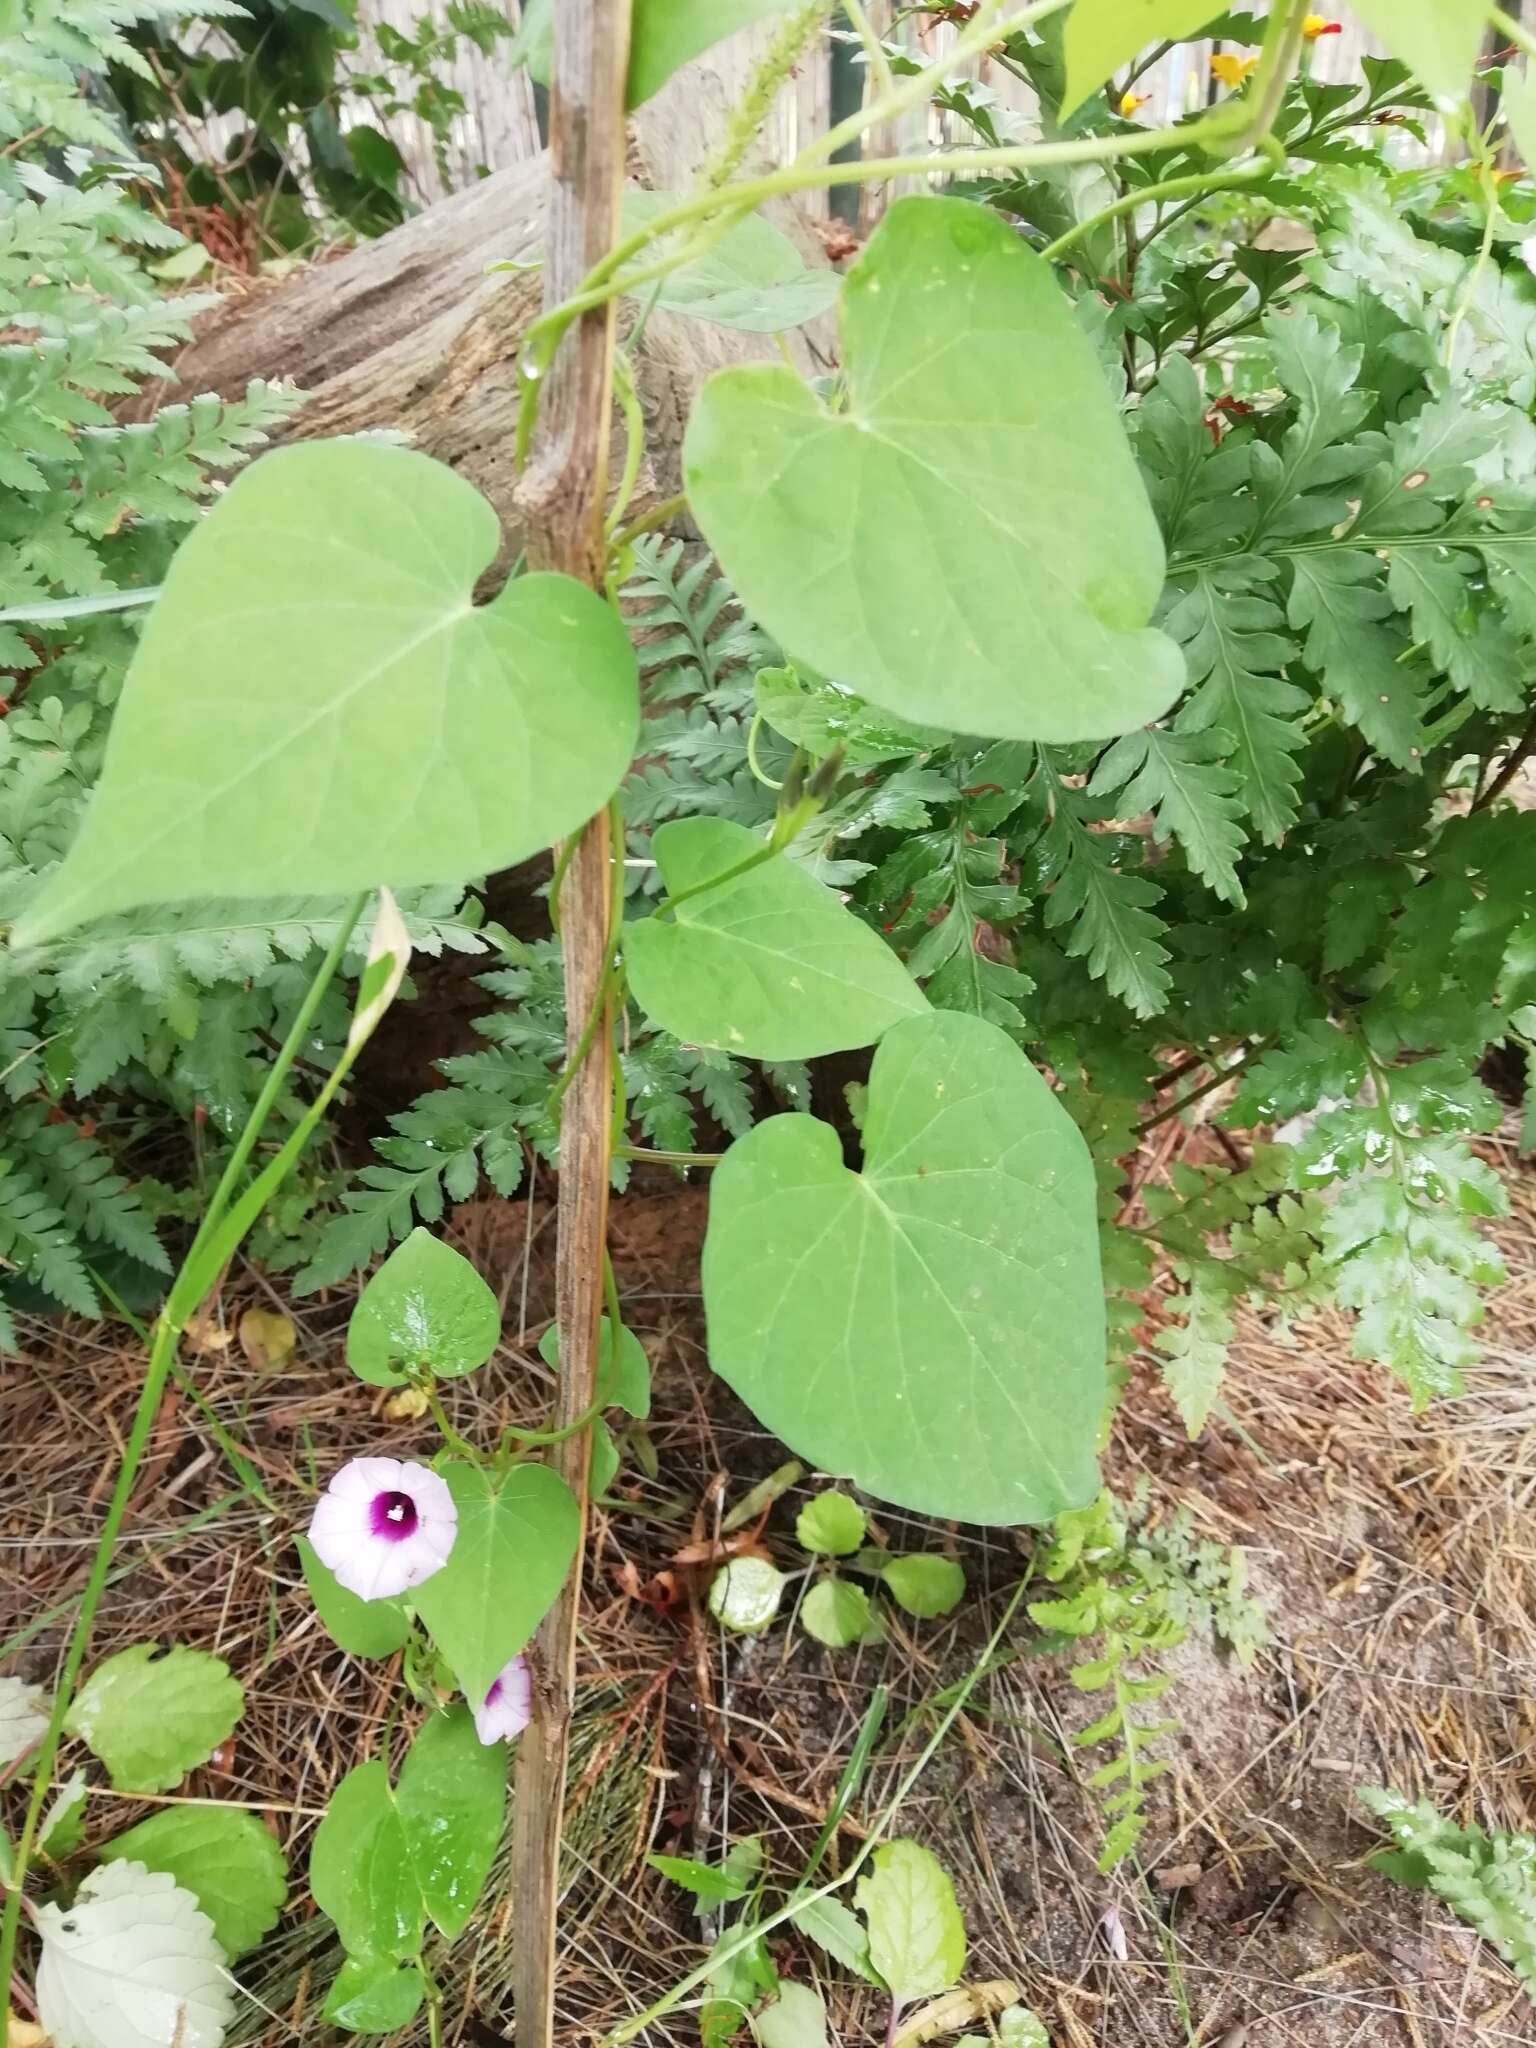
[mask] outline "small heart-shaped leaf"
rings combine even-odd
[[[392,1253],[365,1286],[348,1324],[346,1351],[349,1366],[361,1380],[379,1386],[399,1386],[408,1376],[406,1367],[424,1367],[440,1378],[462,1375],[487,1362],[501,1336],[501,1316],[496,1296],[468,1259],[419,1226]]]
[[[755,365],[720,372],[703,390],[686,433],[685,472],[690,505],[748,609],[792,654],[900,716],[965,733],[1056,741],[1114,737],[1163,713],[1185,685],[1184,655],[1147,622],[1164,586],[1163,542],[1097,359],[1049,267],[998,214],[966,200],[922,196],[895,203],[846,280],[841,308],[849,404],[832,411],[786,367]]]
[[[549,1467],[524,1463],[498,1475],[456,1460],[441,1468],[459,1514],[455,1540],[446,1564],[410,1593],[411,1602],[474,1709],[479,1707],[502,1668],[525,1646],[560,1591],[577,1546],[580,1515],[570,1489]]]
[[[365,1601],[341,1585],[317,1556],[306,1536],[295,1537],[306,1582],[320,1622],[337,1646],[354,1657],[385,1658],[403,1647],[410,1635],[411,1622],[400,1597]]]
[[[633,0],[626,108],[635,109],[659,90],[676,71],[720,41],[770,15],[790,11],[796,0]],[[520,29],[508,48],[509,61],[525,63],[532,79],[547,87],[552,77],[554,0],[523,0]]]
[[[597,1343],[597,1393],[603,1405],[621,1408],[633,1418],[643,1420],[650,1415],[652,1393],[650,1359],[638,1337],[621,1322],[617,1347],[613,1344],[611,1321],[605,1316],[600,1318]],[[559,1326],[551,1324],[539,1341],[540,1358],[555,1370],[561,1369]]]
[[[656,858],[670,894],[691,891],[672,914],[633,921],[624,928],[624,946],[631,990],[646,1015],[683,1041],[765,1060],[797,1060],[870,1044],[900,1018],[927,1012],[927,1001],[888,944],[844,907],[833,892],[781,853],[711,887],[709,882],[764,851],[761,837],[723,819],[692,818],[663,825],[652,837]]]
[[[496,513],[476,490],[446,467],[401,446],[357,440],[295,445],[254,462],[179,550],[128,675],[92,803],[65,860],[13,931],[14,944],[30,944],[110,911],[197,895],[244,897],[342,893],[383,885],[458,882],[519,862],[576,827],[605,803],[629,763],[639,719],[635,659],[617,614],[575,579],[546,573],[517,578],[481,607],[472,594],[501,542]]]
[[[834,1128],[802,1114],[770,1118],[736,1141],[715,1173],[702,1269],[711,1363],[768,1427],[827,1472],[846,1474],[877,1496],[927,1514],[979,1523],[1043,1523],[1095,1495],[1095,1447],[1105,1396],[1105,1332],[1092,1161],[1077,1127],[1017,1046],[996,1025],[951,1012],[898,1022],[883,1038],[870,1070],[862,1173],[848,1170]]]
[[[738,222],[697,258],[677,268],[655,284],[640,289],[639,297],[663,309],[743,332],[775,333],[798,326],[831,309],[841,288],[841,278],[833,269],[810,270],[789,238],[754,213]],[[678,203],[674,194],[632,193],[624,196],[623,223],[626,234],[646,226]],[[667,245],[660,243],[647,252],[650,261]],[[697,231],[696,227],[676,231],[682,238]]]

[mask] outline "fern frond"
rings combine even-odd
[[[1389,1828],[1398,1850],[1375,1857],[1377,1867],[1401,1882],[1431,1891],[1496,1948],[1528,1991],[1536,1995],[1536,1836],[1456,1827],[1424,1802],[1413,1802],[1392,1789],[1362,1786],[1356,1794],[1364,1805]]]
[[[103,1145],[70,1123],[49,1124],[42,1106],[33,1104],[20,1111],[12,1121],[6,1142],[24,1148],[24,1155],[39,1184],[77,1238],[116,1248],[152,1269],[168,1274],[172,1267],[134,1188],[119,1174]]]
[[[92,1317],[100,1307],[71,1227],[19,1159],[0,1158],[0,1262],[36,1285],[64,1307]]]

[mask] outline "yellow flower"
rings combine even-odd
[[[1314,42],[1324,36],[1342,34],[1342,23],[1330,21],[1325,17],[1315,14],[1308,14],[1304,19],[1302,26],[1302,35],[1307,42]]]
[[[1123,117],[1129,119],[1143,106],[1149,102],[1150,95],[1136,93],[1128,90],[1121,97],[1118,103],[1118,112]]]
[[[1239,89],[1257,67],[1258,57],[1239,57],[1233,54],[1223,52],[1215,54],[1210,60],[1211,72],[1219,82],[1233,90]]]

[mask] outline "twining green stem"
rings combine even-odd
[[[458,1457],[476,1465],[483,1463],[480,1452],[452,1426],[444,1408],[435,1381],[428,1375],[418,1383],[420,1391],[425,1395],[431,1415],[447,1447]]]
[[[1242,105],[1227,101],[1196,123],[1104,137],[1083,137],[1043,143],[960,149],[826,164],[801,158],[778,170],[718,191],[693,195],[620,244],[591,271],[579,291],[528,331],[524,355],[530,379],[524,400],[537,392],[542,366],[562,332],[575,318],[692,258],[688,248],[642,271],[621,274],[621,266],[661,235],[727,209],[741,217],[769,199],[829,185],[931,175],[958,176],[976,172],[1044,168],[1114,160],[1121,157],[1223,142],[1240,147],[1247,126]]]
[[[949,1706],[843,1873],[814,1889],[799,1888],[774,1912],[737,1932],[736,1936],[714,1949],[709,1958],[642,2013],[609,2033],[601,2048],[619,2048],[636,2039],[723,1968],[773,1930],[790,1921],[812,1903],[832,1897],[850,1884],[873,1854],[970,1698],[1013,1620],[1031,1580],[1027,1573],[1011,1596],[999,1622],[964,1681],[955,1690]]]
[[[784,786],[782,782],[771,777],[762,766],[758,756],[757,746],[759,733],[765,721],[763,711],[759,707],[755,712],[749,727],[746,745],[746,755],[750,771],[757,780],[774,791],[780,791]]]
[[[547,1431],[535,1431],[508,1424],[503,1427],[503,1439],[510,1439],[523,1445],[539,1447],[559,1444],[589,1428],[601,1415],[608,1404],[606,1400],[598,1400],[573,1421],[561,1428]]]
[[[546,1107],[551,1114],[557,1111],[576,1076],[584,1064],[608,1013],[609,1005],[609,986],[605,977],[592,1004],[577,1043],[552,1084]]]
[[[1445,332],[1442,345],[1442,364],[1447,371],[1452,369],[1459,335],[1491,253],[1496,227],[1502,208],[1493,174],[1494,160],[1486,135],[1477,134],[1472,137],[1474,159],[1485,203],[1484,223],[1478,249],[1468,268],[1457,295]]]
[[[559,900],[565,877],[579,840],[579,835],[572,834],[562,844],[555,864],[548,894],[551,928],[557,938],[560,933],[560,921]]]
[[[1254,147],[1270,131],[1303,46],[1303,31],[1309,0],[1276,0],[1268,16],[1258,69],[1246,101],[1248,115],[1247,144]]]
[[[611,547],[621,549],[634,540],[664,525],[686,509],[687,503],[686,495],[680,493],[663,500],[618,529],[611,537]]]
[[[553,1082],[547,1104],[550,1114],[556,1112],[586,1059],[611,1007],[616,1013],[623,1004],[623,981],[618,956],[624,897],[624,828],[622,808],[616,797],[607,806],[613,874],[608,962],[578,1041]],[[556,870],[556,881],[562,881],[577,834],[565,843]],[[552,909],[552,923],[557,933],[560,927]]]
[[[893,79],[889,62],[882,41],[859,0],[840,0],[841,8],[862,44],[871,76],[879,93],[887,94],[892,90]]]
[[[111,1567],[111,1562],[185,1324],[270,1194],[275,1166],[280,1181],[313,1129],[356,1051],[349,1047],[316,1107],[243,1199],[230,1208],[234,1189],[307,1036],[320,1003],[340,964],[367,899],[361,895],[353,902],[312,982],[227,1163],[204,1218],[158,1318],[142,1388],[57,1685],[48,1728],[37,1751],[32,1792],[13,1859],[0,1938],[0,1988],[11,1984],[27,1874],[71,1702]],[[237,1215],[246,1218],[231,1242],[226,1221]],[[248,1196],[260,1192],[253,1209]],[[9,2008],[0,2000],[0,2017]]]
[[[671,913],[684,902],[702,893],[713,891],[770,860],[789,845],[821,807],[819,796],[808,795],[780,814],[768,839],[738,862],[717,873],[663,898],[653,914],[659,918]]]
[[[1060,10],[1067,0],[1044,0],[1000,21],[1001,1],[984,2],[959,38],[933,65],[902,79],[808,146],[791,164],[752,180],[697,192],[618,243],[591,271],[578,290],[527,330],[521,362],[524,390],[518,446],[528,445],[544,373],[562,334],[581,315],[678,267],[765,200],[830,184],[1100,162],[1172,148],[1209,150],[1239,156],[1267,138],[1301,45],[1306,0],[1293,0],[1271,13],[1252,92],[1223,102],[1199,119],[1155,130],[833,163],[834,152],[924,99],[959,64],[998,41]],[[708,233],[635,272],[623,268],[647,247],[682,227],[716,217]]]
[[[1273,173],[1273,159],[1267,155],[1260,161],[1221,173],[1195,172],[1131,190],[1060,235],[1041,252],[1047,260],[1055,260],[1078,242],[1113,220],[1147,206],[1190,195],[1191,206],[1201,198],[1246,184]]]
[[[417,1966],[425,1987],[429,2038],[429,2048],[442,2048],[442,2018],[443,1996],[442,1988],[435,1978],[422,1952],[417,1958]]]
[[[645,440],[645,424],[629,357],[626,353],[616,351],[614,359],[614,394],[620,408],[625,428],[625,452],[623,468],[611,508],[607,516],[606,537],[610,546],[622,526],[623,516],[633,495],[644,454]]]
[[[688,1152],[652,1149],[621,1144],[615,1147],[615,1156],[631,1162],[678,1167],[705,1167],[717,1165],[724,1158],[725,1154]]]

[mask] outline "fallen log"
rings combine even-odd
[[[252,378],[291,379],[309,399],[278,438],[292,440],[388,428],[467,476],[497,508],[510,542],[517,542],[513,450],[518,398],[515,362],[521,335],[541,308],[540,270],[490,273],[487,266],[504,260],[527,263],[539,257],[548,182],[547,154],[491,175],[378,238],[229,295],[168,367],[168,374],[140,392],[133,416],[146,417],[162,404],[206,391],[236,397]],[[657,310],[648,318],[637,353],[636,383],[647,427],[647,457],[630,509],[638,511],[680,490],[680,442],[691,399],[704,378],[719,366],[777,357],[773,337],[746,335]],[[807,368],[823,359],[798,335],[792,345]],[[808,261],[819,261],[814,235],[796,234]],[[633,324],[635,308],[621,308],[621,329]]]

